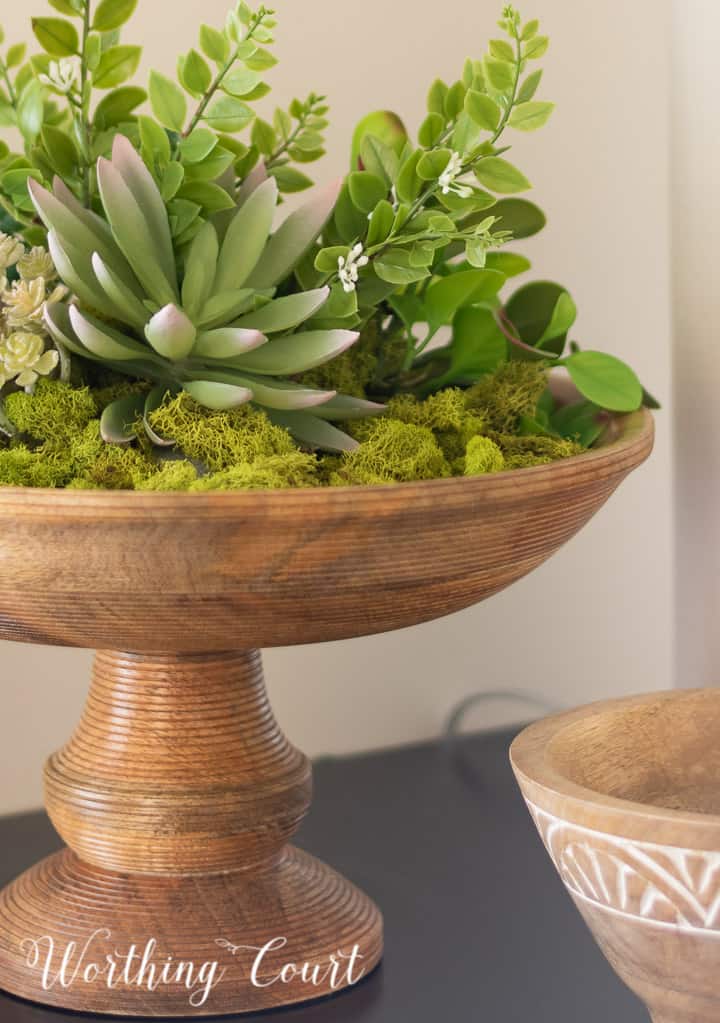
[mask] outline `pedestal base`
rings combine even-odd
[[[112,873],[85,865],[68,849],[40,863],[0,893],[0,987],[10,993],[46,1005],[83,1012],[144,1017],[191,1017],[261,1011],[326,996],[355,985],[378,965],[382,955],[382,918],[377,908],[363,893],[323,863],[289,845],[268,869],[189,877],[134,876]]]

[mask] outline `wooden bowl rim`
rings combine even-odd
[[[697,688],[667,690],[596,702],[542,719],[524,729],[511,745],[510,758],[516,776],[542,794],[542,808],[569,823],[582,823],[590,814],[594,821],[603,820],[608,823],[608,833],[625,833],[653,842],[652,829],[659,824],[670,825],[674,840],[662,844],[681,846],[714,849],[720,851],[720,814],[714,814],[672,809],[607,795],[574,782],[552,764],[547,755],[550,744],[563,733],[577,724],[602,715],[664,702],[679,702],[703,695],[720,697],[720,689]],[[602,831],[600,827],[594,826],[591,830]]]
[[[156,514],[164,510],[185,513],[189,508],[203,515],[213,512],[222,516],[253,512],[307,510],[307,504],[322,505],[344,511],[387,503],[389,498],[407,504],[433,505],[439,500],[456,498],[485,500],[519,496],[517,492],[550,490],[571,479],[576,484],[631,471],[649,456],[654,442],[654,418],[647,409],[616,417],[601,444],[580,455],[545,465],[474,477],[457,477],[387,485],[304,488],[281,490],[191,492],[163,492],[116,490],[77,490],[57,488],[0,487],[0,510],[44,509],[56,513],[90,510]]]

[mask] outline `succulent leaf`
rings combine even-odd
[[[66,283],[82,302],[95,308],[101,308],[107,300],[94,275],[84,259],[75,252],[72,259],[69,252],[59,239],[55,231],[51,229],[48,233],[48,249],[58,272]]]
[[[114,140],[112,149],[113,163],[147,220],[158,254],[160,264],[169,281],[176,282],[176,270],[172,238],[167,211],[160,192],[150,172],[142,159],[125,136],[118,134]]]
[[[381,414],[385,411],[385,405],[346,395],[337,395],[316,409],[314,415],[327,420],[347,421],[360,419]]]
[[[341,354],[360,338],[357,332],[345,330],[330,330],[328,331],[313,331],[285,336],[271,341],[259,349],[233,361],[233,365],[239,365],[243,370],[275,376],[292,375],[310,370]]]
[[[70,319],[73,329],[83,346],[100,359],[116,362],[122,362],[146,357],[150,354],[147,348],[131,338],[124,335],[105,324],[81,313],[77,306],[71,306],[69,310]]]
[[[92,268],[96,279],[106,298],[111,304],[119,318],[140,330],[144,330],[148,315],[147,310],[143,303],[105,263],[97,251],[92,257]],[[75,286],[71,285],[76,294],[81,295]],[[103,307],[101,302],[98,308]]]
[[[259,161],[246,177],[239,189],[237,193],[237,203],[239,207],[243,206],[253,193],[268,177],[266,166],[264,161]]]
[[[321,405],[335,396],[336,391],[323,391],[284,381],[274,380],[226,369],[221,373],[206,373],[205,376],[220,381],[246,387],[251,390],[256,401],[267,408],[287,411],[292,410],[301,410]]]
[[[182,289],[182,298],[183,306],[191,318],[196,318],[211,295],[216,275],[219,250],[219,243],[216,229],[212,223],[206,222],[193,240],[186,260],[185,273]]]
[[[119,172],[108,160],[101,157],[98,161],[98,183],[104,208],[117,243],[136,275],[152,298],[161,306],[179,301],[177,281],[168,276],[162,262],[162,257],[144,213]]]
[[[207,408],[215,410],[225,410],[245,404],[252,400],[253,396],[252,390],[242,386],[210,381],[199,380],[185,384],[185,390],[200,404]]]
[[[96,228],[92,217],[81,216],[65,201],[49,192],[33,179],[28,179],[28,189],[38,214],[49,231],[53,230],[61,243],[70,245],[89,261],[94,251],[98,251],[106,262],[125,278],[132,277],[130,268],[115,241],[108,242],[102,230]]]
[[[145,328],[145,336],[154,350],[160,355],[173,362],[182,361],[190,354],[197,338],[197,330],[192,322],[182,309],[173,304],[168,304],[153,316]]]
[[[212,329],[226,324],[232,321],[245,312],[252,304],[254,293],[252,289],[241,289],[237,291],[224,292],[210,298],[204,306],[197,320],[197,326],[202,329]]]
[[[116,444],[128,444],[136,437],[135,426],[138,419],[143,415],[145,407],[145,394],[131,394],[117,400],[105,408],[100,419],[100,432],[102,437],[107,443]]]
[[[277,204],[278,188],[274,178],[270,178],[258,187],[244,204],[235,214],[228,228],[220,253],[214,289],[215,293],[237,290],[243,287],[265,250],[272,226]]]
[[[342,182],[338,181],[319,190],[311,201],[288,217],[270,239],[265,250],[247,283],[250,287],[259,288],[274,287],[288,276],[323,230],[331,216],[342,187]]]
[[[330,293],[328,286],[318,289],[277,299],[237,321],[236,326],[251,326],[268,334],[292,329],[310,318],[326,303]]]
[[[192,351],[192,356],[199,359],[230,360],[256,349],[267,342],[267,337],[258,330],[235,327],[228,327],[204,332],[199,335]]]
[[[68,306],[60,302],[46,303],[44,314],[44,321],[54,341],[74,354],[88,358],[95,361],[95,357],[80,344],[74,332],[70,319]]]
[[[315,414],[300,412],[287,413],[271,410],[269,416],[273,422],[288,429],[299,442],[312,448],[331,451],[346,452],[351,452],[359,448],[359,443],[354,439]]]

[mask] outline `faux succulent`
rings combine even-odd
[[[103,435],[110,441],[131,440],[136,418],[157,406],[168,392],[186,390],[201,406],[224,410],[253,400],[307,444],[342,449],[354,446],[352,441],[329,423],[376,411],[372,403],[304,386],[287,379],[332,359],[358,340],[357,331],[313,327],[331,292],[328,286],[275,298],[276,290],[320,234],[334,207],[338,188],[326,189],[312,202],[289,216],[275,234],[271,234],[278,196],[277,183],[270,177],[241,195],[241,204],[218,224],[207,220],[184,251],[177,251],[166,206],[149,170],[124,135],[115,137],[112,160],[99,159],[97,177],[105,219],[82,207],[58,178],[52,193],[31,180],[30,193],[48,232],[49,249],[62,279],[79,301],[72,304],[48,303],[45,312],[47,326],[59,347],[128,376],[156,384],[148,396],[134,395],[117,400],[103,415]]]

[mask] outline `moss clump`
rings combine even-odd
[[[19,392],[8,395],[4,402],[6,414],[15,427],[22,433],[36,440],[62,445],[72,442],[98,413],[98,407],[95,398],[88,388],[75,388],[68,384],[54,380],[40,379],[33,395]]]
[[[387,484],[445,477],[451,475],[451,469],[433,433],[429,428],[401,422],[394,419],[384,418],[373,421],[364,440],[356,450],[343,456],[340,466],[330,477],[330,484],[335,486],[373,484]]]
[[[464,474],[468,476],[474,476],[500,472],[506,468],[505,459],[498,445],[488,437],[476,436],[469,441],[466,451]]]
[[[65,486],[72,475],[71,461],[51,451],[30,449],[24,445],[16,445],[0,451],[0,480],[4,486],[14,486],[54,488]]]
[[[478,414],[485,420],[488,429],[504,434],[513,434],[517,432],[520,420],[524,416],[533,416],[539,400],[547,386],[546,370],[542,364],[533,362],[511,361],[500,367],[497,371],[482,378],[466,392],[467,407]]]
[[[192,463],[183,459],[166,461],[161,463],[159,468],[150,476],[139,483],[135,489],[146,491],[182,491],[190,489],[198,478],[198,471]]]
[[[491,437],[503,453],[506,469],[526,468],[550,463],[580,454],[584,450],[582,446],[573,441],[541,435],[521,436],[509,434],[491,434]]]
[[[332,361],[302,375],[302,382],[305,386],[326,390],[335,390],[341,393],[361,398],[365,398],[368,387],[375,373],[377,365],[377,357],[365,346],[356,351],[358,344]]]
[[[150,477],[157,471],[157,466],[143,451],[131,446],[121,446],[106,444],[100,435],[100,422],[96,419],[89,423],[83,432],[71,445],[69,455],[75,479],[80,479],[104,489],[134,489]]]
[[[298,450],[289,433],[284,428],[273,425],[265,413],[251,406],[220,412],[205,409],[198,405],[187,394],[183,393],[164,402],[162,406],[148,416],[151,427],[161,436],[174,439],[178,449],[188,458],[200,462],[210,470],[218,471],[240,464],[253,463],[256,459],[275,455],[288,456]]]
[[[275,455],[257,458],[254,463],[239,464],[222,471],[202,477],[192,484],[191,491],[202,491],[250,489],[283,489],[309,487],[314,487],[320,485],[317,460],[315,456],[297,450],[287,455]]]

